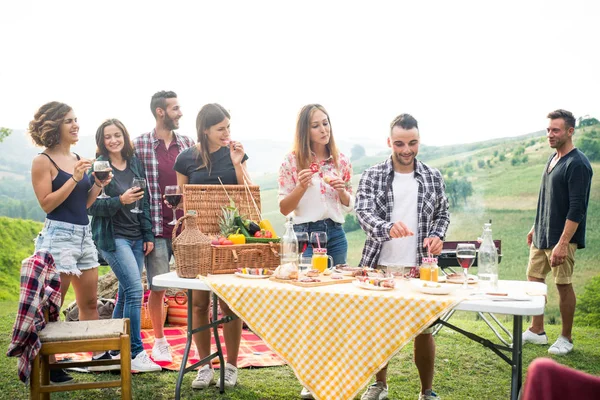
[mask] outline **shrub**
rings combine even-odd
[[[499,161],[505,161],[506,158],[504,154],[500,154],[499,157]]]
[[[588,326],[600,328],[600,274],[591,279],[584,287],[584,292],[577,300],[577,312],[575,316],[575,323],[578,325]]]
[[[478,167],[481,169],[485,167],[485,161],[483,160],[478,160]]]
[[[528,161],[528,155],[524,155],[521,159],[522,164],[523,163],[527,163]]]
[[[521,159],[517,157],[513,157],[511,160],[511,164],[512,166],[516,166],[520,164],[521,160]]]
[[[345,221],[343,225],[344,230],[345,232],[349,232],[357,230],[360,230],[361,228],[355,215],[351,214],[347,214],[345,217]]]

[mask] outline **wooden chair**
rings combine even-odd
[[[30,399],[50,400],[50,393],[101,388],[121,387],[121,399],[132,400],[131,383],[131,356],[129,319],[105,319],[103,320],[68,322],[51,322],[38,334],[42,345],[38,354],[33,361],[30,379]],[[93,366],[115,365],[120,363],[120,379],[97,382],[69,383],[61,385],[50,385],[50,369]],[[51,355],[67,353],[107,351],[110,350],[120,350],[120,360],[74,361],[55,363],[48,363]]]

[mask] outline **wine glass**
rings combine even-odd
[[[146,187],[146,181],[144,178],[134,177],[132,183],[132,188],[136,188],[136,192],[143,191]],[[136,200],[135,207],[136,208],[131,209],[130,212],[135,213],[141,213],[144,211],[140,209],[139,208],[139,200]]]
[[[111,170],[110,165],[108,161],[100,161],[96,160],[93,165],[93,169],[96,179],[102,183],[108,178]],[[111,197],[105,194],[105,188],[103,184],[102,186],[101,194],[97,198],[109,198]]]
[[[306,250],[308,246],[309,239],[309,235],[308,232],[295,232],[298,242],[298,249],[300,254],[302,255]]]
[[[318,248],[326,248],[327,246],[327,236],[326,232],[320,231],[315,231],[310,233],[310,242],[313,249]]]
[[[468,270],[473,264],[475,260],[476,250],[474,244],[466,243],[457,244],[456,251],[456,256],[458,261],[460,265],[463,269],[465,279],[462,288],[464,289],[468,289]]]
[[[165,187],[165,198],[168,203],[172,206],[173,216],[173,220],[167,224],[170,225],[176,225],[177,221],[176,212],[176,208],[182,200],[182,195],[180,186],[176,185],[170,185]]]

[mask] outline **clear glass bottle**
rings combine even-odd
[[[285,224],[285,232],[281,239],[281,250],[280,254],[281,260],[281,265],[288,264],[292,264],[297,274],[298,268],[298,241],[297,237],[293,228],[293,221],[292,217],[287,217]]]
[[[479,248],[478,257],[478,277],[480,285],[484,288],[488,289],[497,290],[498,288],[498,253],[492,237],[491,220],[490,223],[485,223],[484,226],[482,238],[482,242]]]

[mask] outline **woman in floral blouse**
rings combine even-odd
[[[327,233],[327,249],[335,264],[342,264],[346,263],[348,245],[342,225],[344,221],[344,214],[352,211],[354,204],[351,185],[352,169],[349,159],[337,150],[328,114],[324,107],[318,104],[310,104],[303,107],[298,115],[295,138],[292,152],[286,155],[279,172],[279,202],[280,210],[283,215],[291,215],[294,219],[294,228],[296,232],[309,232],[322,231]],[[312,249],[308,248],[304,253],[305,256],[312,256]]]

